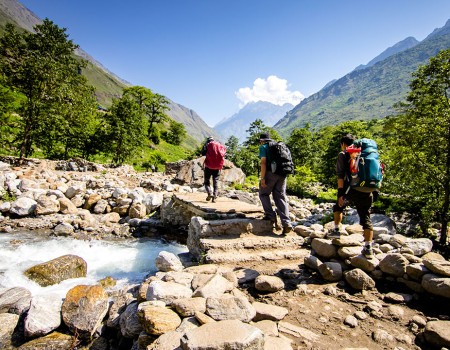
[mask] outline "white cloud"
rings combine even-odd
[[[257,78],[254,82],[252,88],[248,87],[241,88],[235,93],[237,98],[240,100],[240,109],[249,102],[266,101],[278,105],[282,105],[286,103],[290,103],[296,105],[306,97],[299,91],[288,91],[288,83],[286,79],[281,79],[274,75],[270,75],[267,79]]]

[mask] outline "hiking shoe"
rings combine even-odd
[[[208,194],[207,198],[206,196],[206,201],[211,201],[209,200],[213,199],[213,196],[212,196]]]
[[[281,227],[278,223],[276,218],[277,217],[273,218],[270,217],[266,215],[261,219],[267,221],[271,221],[271,222],[273,226],[276,230],[280,230],[281,228]]]
[[[217,196],[212,196],[212,202],[216,202]]]
[[[291,232],[293,229],[294,228],[290,225],[283,227],[282,235],[283,233],[284,235]]]
[[[328,232],[327,235],[328,238],[340,238],[341,234],[340,230],[338,229],[340,228],[334,228],[334,229]]]
[[[372,258],[374,256],[373,251],[373,249],[371,245],[365,245],[362,250],[361,253],[367,258]]]

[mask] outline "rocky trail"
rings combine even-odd
[[[228,190],[225,185],[240,176],[238,170],[230,167],[230,172],[223,175],[221,196],[216,203],[207,203],[201,188],[201,161],[196,160],[176,166],[167,173],[136,173],[130,168],[108,169],[85,162],[59,165],[48,161],[36,160],[20,166],[4,158],[5,163],[0,164],[0,187],[14,196],[16,201],[0,201],[0,231],[12,233],[21,230],[32,230],[87,239],[121,238],[151,236],[170,225],[172,236],[186,243],[192,255],[188,258],[184,257],[173,266],[157,265],[160,272],[120,295],[101,287],[95,292],[99,301],[108,305],[99,314],[98,324],[88,330],[77,324],[75,315],[67,314],[68,306],[62,306],[63,323],[44,334],[27,331],[27,306],[12,297],[10,291],[0,290],[0,348],[9,349],[176,350],[185,349],[244,349],[285,350],[294,349],[329,350],[423,349],[438,350],[450,348],[450,263],[441,256],[432,252],[430,242],[424,239],[412,239],[396,233],[394,222],[386,217],[374,218],[377,225],[376,259],[368,260],[360,256],[361,242],[361,228],[349,221],[346,227],[348,235],[336,240],[327,239],[328,227],[320,222],[330,213],[331,204],[314,205],[311,201],[290,197],[291,210],[296,226],[294,231],[283,237],[276,231],[266,229],[267,222],[262,222],[256,194]],[[173,284],[188,286],[186,299],[203,298],[203,307],[191,306],[192,310],[188,314],[165,288]],[[244,340],[233,345],[220,343],[220,335],[236,339],[241,331]],[[178,325],[167,328],[159,322],[173,320]],[[78,342],[84,333],[91,334],[91,341]],[[82,296],[80,289],[75,296],[65,299],[73,301]],[[190,260],[193,256],[202,262],[198,267]],[[168,314],[168,310],[175,310],[179,315]],[[27,298],[29,304],[32,297],[21,291]],[[83,315],[83,320],[96,317]],[[250,338],[254,345],[245,345]],[[275,307],[267,312],[266,305]],[[15,203],[20,198],[25,198],[22,203]],[[157,313],[156,321],[150,316]],[[241,315],[235,320],[231,315]]]

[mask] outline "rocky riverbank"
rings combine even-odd
[[[36,298],[24,288],[0,289],[0,347],[6,349],[226,349],[398,349],[439,349],[450,346],[448,301],[449,281],[448,261],[432,252],[430,240],[412,240],[396,233],[393,221],[386,217],[374,218],[377,224],[376,258],[370,261],[359,256],[361,240],[358,225],[347,225],[348,235],[334,241],[327,238],[327,226],[321,223],[330,213],[331,204],[315,205],[310,201],[290,198],[292,216],[297,225],[292,235],[302,239],[302,249],[312,252],[302,261],[293,261],[289,269],[283,268],[278,261],[243,262],[236,266],[212,264],[189,267],[175,256],[162,252],[155,263],[160,272],[147,278],[140,284],[117,290],[111,287],[112,281],[104,280],[93,286],[80,285],[70,290],[62,301],[51,296]],[[69,162],[53,162],[42,160],[29,160],[23,165],[16,164],[14,158],[5,158],[0,165],[0,190],[8,194],[0,204],[0,231],[7,232],[22,230],[46,230],[52,234],[94,239],[154,235],[166,226],[158,214],[164,199],[175,193],[187,193],[201,190],[201,160],[174,164],[167,173],[137,173],[129,167],[110,169],[80,160]],[[54,277],[60,273],[66,278],[79,276],[86,268],[78,258],[65,256],[37,270],[48,271]],[[243,180],[241,171],[228,164],[222,175],[222,185]],[[222,194],[257,203],[256,195],[222,189]],[[181,236],[188,234],[186,228],[176,227]]]

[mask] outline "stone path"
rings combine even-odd
[[[261,206],[225,197],[219,197],[216,203],[206,202],[206,193],[196,193],[178,194],[173,195],[173,202],[196,215],[191,221],[190,225],[187,245],[191,254],[198,260],[210,263],[228,264],[233,266],[257,264],[260,268],[262,264],[276,262],[278,270],[281,264],[288,268],[302,263],[305,256],[309,254],[308,250],[301,248],[304,239],[293,232],[283,236],[280,230],[275,230],[268,221],[262,220],[263,211]]]
[[[214,217],[214,214],[218,214],[222,216],[227,215],[235,216],[236,214],[247,217],[263,217],[263,211],[262,206],[258,203],[252,204],[242,201],[226,197],[218,197],[216,202],[206,201],[206,194],[202,192],[194,192],[192,193],[177,193],[173,195],[174,201],[182,205],[186,206],[187,210],[198,212],[198,215],[204,218]]]

